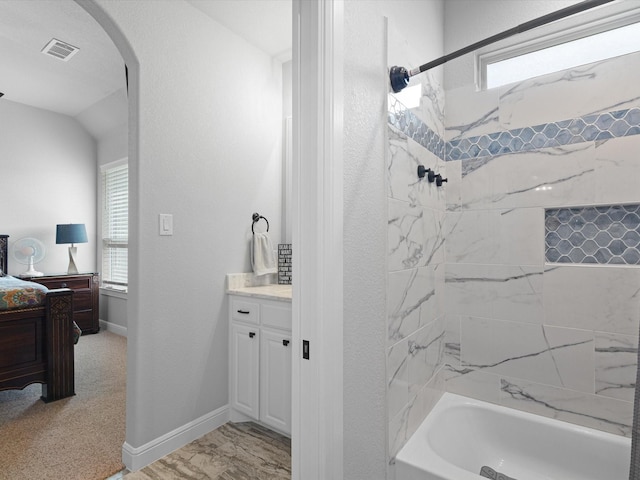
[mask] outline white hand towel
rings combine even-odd
[[[255,275],[259,276],[277,272],[273,251],[272,243],[269,235],[266,232],[253,234],[252,257],[252,267]]]

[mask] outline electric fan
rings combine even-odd
[[[14,258],[17,262],[28,266],[28,270],[21,274],[21,276],[30,276],[34,277],[39,276],[43,276],[43,273],[35,270],[33,265],[42,261],[45,257],[46,250],[43,243],[35,238],[26,237],[16,241],[12,247],[12,253]]]

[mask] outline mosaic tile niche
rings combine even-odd
[[[623,265],[640,265],[640,205],[618,205],[610,206],[546,209],[545,214],[545,258],[547,262],[556,263],[608,264]]]

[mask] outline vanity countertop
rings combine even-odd
[[[292,286],[290,285],[269,284],[269,285],[242,287],[230,288],[226,289],[228,294],[238,295],[258,298],[262,298],[275,300],[286,301],[290,302],[292,297]]]

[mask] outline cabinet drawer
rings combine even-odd
[[[81,312],[74,312],[73,319],[83,332],[84,333],[94,332],[95,328],[93,318],[93,311],[83,311]]]
[[[233,298],[231,302],[231,318],[234,320],[241,321],[254,324],[258,324],[260,320],[260,307],[258,303],[237,299]]]
[[[282,303],[282,305],[268,304],[263,304],[261,313],[262,325],[286,330],[290,331],[292,327],[292,320],[291,305]]]
[[[73,305],[74,311],[86,310],[90,310],[93,308],[92,299],[92,295],[90,290],[75,290],[73,296]]]
[[[91,289],[91,277],[87,277],[85,278],[61,279],[44,280],[40,280],[39,283],[41,283],[50,289],[67,288],[74,290],[81,289]]]

